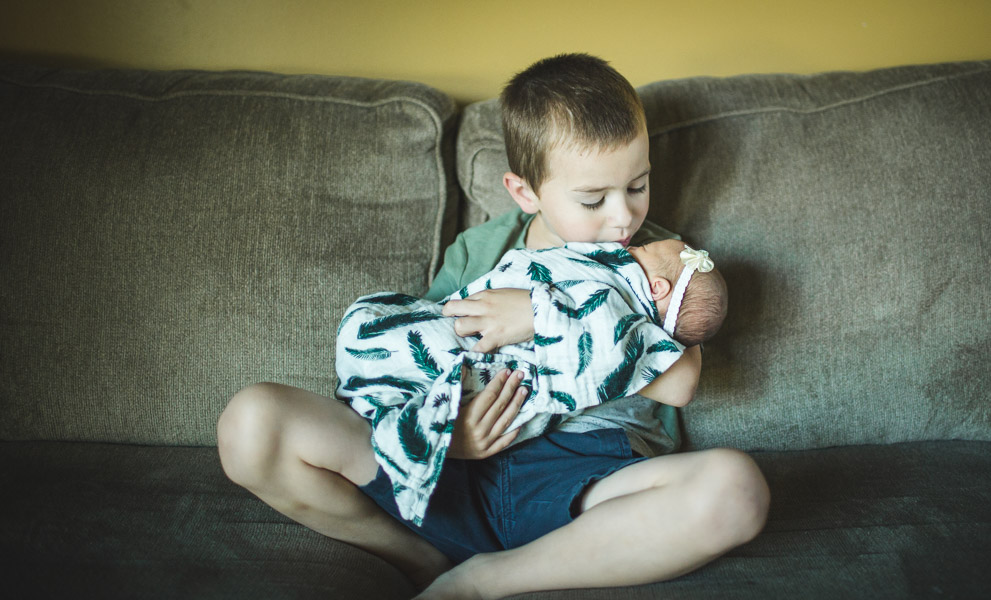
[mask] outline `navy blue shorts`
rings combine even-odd
[[[478,553],[497,551],[521,546],[571,522],[577,515],[577,502],[588,485],[626,466],[645,459],[633,452],[623,429],[601,429],[583,433],[554,432],[518,444],[492,457],[482,460],[447,459],[430,502],[421,528],[401,518],[392,493],[392,483],[380,467],[374,481],[359,488],[383,509],[433,545],[455,563],[459,563]]]

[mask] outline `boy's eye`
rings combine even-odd
[[[633,194],[637,194],[644,193],[646,190],[647,186],[646,182],[645,184],[637,188],[629,188],[629,192]]]
[[[605,202],[605,198],[601,198],[600,200],[594,203],[580,203],[586,209],[592,211],[596,210],[602,206]]]

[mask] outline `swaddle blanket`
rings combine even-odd
[[[661,329],[645,274],[636,260],[618,244],[572,243],[558,249],[509,251],[495,269],[440,303],[429,302],[403,294],[383,293],[361,297],[347,311],[338,330],[336,364],[339,381],[336,395],[372,423],[371,441],[378,462],[390,478],[401,516],[420,526],[442,468],[460,405],[468,402],[502,369],[522,370],[530,394],[509,429],[522,428],[514,443],[533,438],[589,406],[634,394],[677,360],[685,348]],[[441,315],[444,302],[490,288],[530,289],[534,318],[534,340],[504,347],[492,355],[468,351],[477,341],[454,334],[454,318]]]

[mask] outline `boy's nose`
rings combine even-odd
[[[632,212],[625,201],[620,201],[615,204],[611,212],[610,217],[611,225],[620,228],[628,227],[632,223],[633,217]]]

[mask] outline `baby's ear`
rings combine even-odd
[[[537,196],[531,189],[528,183],[521,177],[511,172],[506,172],[503,177],[503,183],[513,199],[518,205],[524,213],[531,214],[537,213],[539,209],[539,202]]]
[[[672,291],[673,287],[670,281],[661,277],[650,278],[650,287],[653,299],[655,303],[659,302],[669,297]]]

